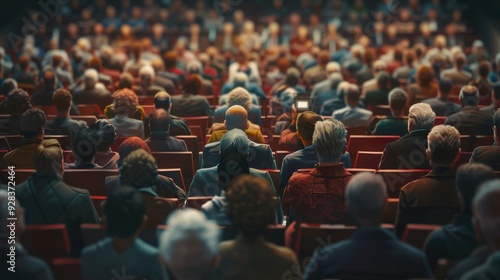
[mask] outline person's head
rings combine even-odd
[[[83,76],[84,84],[86,89],[93,89],[97,83],[98,81],[98,72],[94,69],[86,69]]]
[[[280,102],[284,113],[288,113],[292,112],[292,108],[294,104],[294,99],[297,95],[297,91],[295,89],[291,88],[287,88],[286,90],[282,92]]]
[[[318,57],[317,61],[319,66],[324,67],[329,63],[331,59],[330,55],[328,51],[321,51],[318,56]]]
[[[172,51],[170,51],[166,53],[164,57],[165,66],[167,69],[176,67],[177,66],[177,62],[178,58],[176,53]]]
[[[50,88],[55,88],[57,84],[57,81],[56,74],[53,69],[49,68],[48,68],[44,70],[42,78],[42,81],[45,87]]]
[[[138,101],[138,97],[131,89],[125,88],[118,91],[114,94],[114,108],[117,115],[122,115],[133,116],[137,109]]]
[[[290,86],[296,86],[298,83],[300,79],[300,71],[296,68],[294,67],[290,67],[286,72],[285,79],[285,83]]]
[[[154,97],[154,104],[156,109],[162,109],[166,111],[166,112],[170,112],[171,106],[172,106],[171,99],[170,95],[167,92],[163,91],[159,91]]]
[[[19,59],[19,67],[21,71],[28,72],[30,71],[30,58],[28,56],[24,55],[22,55]]]
[[[122,142],[119,147],[118,152],[119,156],[120,156],[118,161],[117,162],[118,166],[121,166],[122,163],[125,158],[131,153],[136,150],[141,149],[145,150],[146,152],[151,153],[150,149],[146,142],[140,138],[135,136],[133,137],[129,137]]]
[[[246,88],[248,81],[248,77],[246,73],[242,72],[237,72],[234,79],[233,84],[234,87],[241,87]]]
[[[241,87],[237,87],[231,91],[228,95],[227,100],[228,107],[232,107],[233,106],[238,105],[246,109],[246,110],[250,110],[252,107],[252,98],[250,94],[245,88]]]
[[[404,59],[405,59],[405,63],[406,65],[411,67],[412,66],[414,61],[415,61],[416,55],[414,51],[413,50],[409,50],[407,51],[406,51]]]
[[[93,130],[99,140],[97,147],[97,151],[108,151],[115,140],[116,140],[117,136],[114,125],[109,120],[105,119],[99,119],[91,124],[89,128]]]
[[[495,113],[493,117],[493,126],[494,138],[496,143],[499,143],[500,135],[500,107]]]
[[[462,106],[463,107],[470,106],[474,106],[474,107],[478,106],[479,102],[479,91],[476,86],[468,85],[461,88],[459,96]]]
[[[361,93],[358,86],[354,84],[350,84],[349,87],[344,90],[344,99],[346,103],[347,104],[353,107],[358,107]]]
[[[99,71],[102,67],[102,62],[99,56],[93,55],[87,62],[87,68],[92,69],[96,69],[94,70]]]
[[[219,186],[225,191],[231,180],[235,178],[241,174],[250,174],[248,159],[247,161],[247,155],[244,155],[237,152],[232,152],[224,155],[217,166],[217,181]]]
[[[152,83],[154,81],[155,77],[155,72],[152,66],[148,65],[145,65],[141,67],[138,74],[139,74],[139,78],[142,84],[148,85]]]
[[[311,111],[306,111],[298,116],[296,124],[298,138],[301,140],[305,147],[312,145],[313,135],[315,128],[315,124],[319,121],[323,121],[323,118],[319,115]]]
[[[243,130],[237,129],[232,129],[223,135],[220,141],[220,150],[221,158],[224,158],[225,155],[232,153],[237,153],[242,155],[247,156],[249,152],[249,143],[248,138],[246,134]]]
[[[473,197],[481,185],[485,182],[490,180],[497,179],[493,169],[486,165],[479,163],[468,163],[460,166],[456,174],[456,187],[459,198],[461,202],[462,212],[467,213],[471,213],[472,209],[471,209]]]
[[[387,188],[382,176],[371,173],[363,172],[353,176],[347,185],[346,195],[345,199],[349,213],[358,225],[359,226],[378,226],[381,222],[383,213],[387,204]]]
[[[73,154],[78,162],[89,163],[93,162],[97,149],[97,145],[99,141],[98,137],[91,128],[83,127],[73,132],[72,137],[72,148]]]
[[[127,72],[123,72],[119,77],[118,85],[118,89],[122,89],[126,88],[131,89],[134,85],[134,80],[133,76],[129,73]]]
[[[63,114],[68,114],[70,109],[71,109],[72,100],[72,96],[70,92],[68,90],[64,89],[57,89],[54,93],[52,97],[53,103],[58,113]]]
[[[46,119],[45,113],[42,110],[34,108],[35,109],[30,109],[26,111],[21,115],[20,122],[20,133],[23,137],[28,138],[34,138],[43,139],[44,134],[44,130]]]
[[[203,213],[193,209],[184,209],[186,210],[174,212],[168,219],[167,224],[167,228],[161,235],[159,242],[160,254],[168,269],[173,275],[177,279],[195,280],[204,279],[209,276],[211,272],[218,264],[219,259],[218,257],[220,230],[214,222],[207,219]]]
[[[439,84],[439,90],[440,96],[447,97],[452,88],[452,80],[448,78],[444,77],[440,79]]]
[[[107,198],[103,206],[104,222],[106,226],[106,230],[109,236],[114,238],[125,239],[135,238],[139,235],[146,223],[147,218],[146,213],[146,208],[143,195],[135,189],[129,186],[122,186],[115,189]]]
[[[388,98],[388,102],[393,116],[401,116],[404,114],[404,110],[407,104],[408,97],[406,92],[403,89],[399,88],[395,88],[389,93]]]
[[[17,218],[15,225],[15,235],[16,239],[20,238],[21,234],[25,229],[24,209],[18,200],[14,198],[13,201],[7,190],[0,189],[0,218],[4,221],[8,221],[9,218]],[[7,244],[7,240],[8,236],[11,236],[11,228],[9,227],[7,222],[2,222],[0,225],[0,239],[3,243]],[[13,202],[16,206],[14,211],[9,211],[9,207]]]
[[[378,73],[383,72],[385,71],[387,67],[387,63],[385,61],[381,60],[376,60],[373,64],[373,72],[374,76],[377,76]]]
[[[119,174],[120,184],[130,186],[136,189],[139,189],[154,186],[156,185],[158,166],[155,158],[148,152],[142,149],[138,149],[133,151],[128,155],[124,159],[119,169]]]
[[[500,231],[500,204],[497,202],[500,201],[500,179],[494,179],[496,180],[489,181],[483,184],[479,189],[473,200],[473,209],[476,232],[483,235],[485,242],[495,251],[500,250],[500,235],[498,234]]]
[[[376,76],[377,86],[378,84],[379,89],[388,90],[390,89],[391,85],[391,79],[390,75],[386,72],[384,71],[380,71],[382,72],[378,72]]]
[[[340,64],[338,62],[334,61],[329,61],[326,66],[326,70],[328,75],[332,73],[339,72],[340,72],[341,68]]]
[[[453,62],[454,66],[458,69],[462,69],[467,62],[466,59],[465,54],[461,53],[463,52],[457,52],[453,57]]]
[[[335,119],[320,121],[316,122],[312,140],[312,144],[318,156],[320,164],[325,163],[337,163],[340,159],[346,148],[347,142],[346,136],[347,132],[343,124],[339,121]]]
[[[417,69],[416,78],[417,84],[421,87],[429,87],[433,81],[435,77],[434,71],[432,67],[428,65],[423,64]]]
[[[277,67],[281,73],[286,73],[286,72],[290,67],[290,60],[284,57],[277,59]]]
[[[446,125],[439,125],[434,127],[433,127],[427,137],[428,143],[428,147],[426,151],[427,157],[431,162],[431,165],[433,168],[438,167],[453,167],[460,155],[460,135],[457,129],[452,126]]]
[[[11,92],[16,89],[18,89],[18,85],[16,80],[12,78],[8,78],[4,80],[1,86],[1,93],[6,96],[7,95]],[[4,68],[1,66],[0,66],[0,67]]]
[[[248,122],[248,114],[247,110],[243,107],[239,105],[234,105],[230,107],[229,107],[225,115],[225,120],[224,122],[228,130],[237,129],[246,130],[246,129]]]
[[[490,74],[492,68],[491,67],[491,63],[488,61],[482,60],[484,61],[479,62],[478,70],[477,70],[480,77],[484,79],[488,79],[488,75]]]
[[[185,82],[184,83],[184,91],[187,93],[195,95],[199,94],[200,91],[202,87],[202,80],[199,75],[194,74],[187,77]]]
[[[231,181],[226,192],[226,196],[228,204],[227,213],[228,217],[233,223],[233,225],[239,229],[243,237],[248,238],[255,238],[261,236],[269,224],[273,224],[274,211],[276,202],[274,196],[274,192],[268,181],[262,178],[244,174],[239,176]]]
[[[37,172],[51,173],[61,175],[64,169],[63,164],[63,150],[62,150],[59,142],[55,139],[51,139],[47,140],[44,140],[35,150],[33,154],[33,164]]]
[[[28,93],[22,89],[15,89],[8,93],[8,94],[6,98],[6,104],[10,114],[14,116],[18,116],[22,114],[28,110],[32,108],[30,97]]]
[[[408,131],[410,132],[414,130],[424,129],[429,131],[434,125],[435,120],[436,116],[435,112],[432,110],[431,106],[425,103],[418,103],[411,106],[409,110],[408,119]]]
[[[171,118],[170,116],[165,110],[161,109],[157,109],[155,110],[149,114],[149,124],[151,132],[168,132],[170,128],[171,122]]]

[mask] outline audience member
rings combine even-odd
[[[439,91],[437,97],[423,100],[422,102],[430,105],[432,109],[436,114],[438,116],[448,116],[457,113],[461,109],[459,105],[449,100],[448,96],[453,86],[451,79],[447,78],[442,78],[439,82]]]
[[[225,114],[226,115],[225,120],[223,124],[214,124],[211,129],[211,136],[207,142],[210,143],[219,141],[224,134],[233,129],[239,129],[245,131],[249,139],[255,142],[260,143],[265,143],[265,141],[259,126],[252,123],[248,120],[248,114],[247,110],[243,107],[239,105],[233,105],[232,107],[228,108]]]
[[[91,279],[103,279],[114,278],[116,274],[149,279],[165,279],[166,273],[160,261],[158,249],[144,242],[139,236],[147,222],[146,202],[142,194],[131,187],[125,186],[114,191],[107,199],[104,204],[104,214],[103,218],[105,222],[108,237],[86,247],[82,251],[81,261],[82,267],[82,277],[84,280]]]
[[[105,107],[112,103],[113,103],[113,98],[111,95],[111,93],[104,88],[96,86],[98,82],[98,72],[94,69],[87,69],[84,73],[84,89],[74,92],[73,96],[73,100],[75,104],[97,104],[102,111],[104,111]]]
[[[462,110],[455,114],[448,116],[444,124],[454,126],[459,131],[461,135],[491,135],[492,120],[491,116],[479,110],[478,106],[479,102],[479,92],[476,87],[468,85],[462,88],[459,95],[462,106]]]
[[[226,113],[229,108],[235,105],[239,105],[246,109],[248,113],[248,120],[252,123],[261,126],[262,124],[261,112],[260,108],[256,105],[252,105],[252,98],[250,94],[246,89],[241,87],[237,87],[230,92],[227,97],[227,104],[219,107],[215,110],[214,115],[214,123],[224,123]]]
[[[94,164],[95,155],[97,151],[97,146],[99,142],[98,135],[91,129],[86,127],[82,127],[72,133],[71,139],[72,153],[75,159],[75,163],[65,164],[65,169],[102,169],[102,167],[95,163]]]
[[[96,148],[96,153],[93,161],[104,169],[118,169],[117,161],[119,160],[119,154],[111,150],[111,146],[117,138],[116,132],[114,127],[110,121],[105,119],[99,119],[92,124],[90,128],[94,133],[97,137],[98,140]]]
[[[343,223],[347,222],[344,204],[344,194],[346,185],[352,175],[345,168],[343,163],[340,163],[340,159],[347,146],[346,131],[343,124],[337,120],[316,121],[312,141],[312,145],[318,157],[318,162],[312,170],[308,171],[300,171],[293,174],[289,180],[283,194],[283,207],[286,216],[295,215],[297,222],[308,223]]]
[[[214,223],[210,221],[200,212],[192,209],[185,209],[187,210],[174,212],[169,218],[166,225],[167,229],[163,232],[159,238],[160,255],[170,275],[170,279],[184,279],[201,280],[210,278],[219,262],[218,245],[220,234],[220,230]]]
[[[42,88],[38,91],[33,94],[31,101],[34,106],[49,106],[53,105],[53,95],[57,88],[58,82],[56,75],[53,69],[49,68],[43,71],[43,75],[41,80]]]
[[[235,240],[222,242],[219,247],[220,253],[220,263],[215,272],[215,277],[219,279],[242,279],[246,278],[257,279],[275,279],[280,278],[288,271],[293,270],[300,277],[297,257],[289,248],[281,247],[266,241],[263,237],[268,225],[273,223],[273,214],[276,203],[274,196],[276,195],[268,181],[249,175],[240,175],[229,184],[226,194],[228,204],[227,214],[233,225],[241,231]]]
[[[187,147],[184,141],[171,136],[170,136],[169,132],[172,121],[169,115],[165,110],[161,109],[157,109],[150,113],[148,118],[151,134],[150,138],[145,140],[148,145],[152,151],[166,152],[167,151],[187,151]]]
[[[360,91],[358,85],[351,85],[344,93],[344,98],[346,105],[343,109],[340,109],[333,112],[332,118],[340,121],[347,127],[367,127],[371,121],[373,114],[371,111],[361,108],[359,103],[360,99]]]
[[[163,91],[164,92],[159,92],[155,95],[154,100],[155,109],[162,109],[166,111],[169,115],[171,120],[169,132],[170,136],[185,135],[190,135],[192,134],[188,124],[185,120],[179,117],[175,116],[170,113],[172,106],[171,98],[169,94]]]
[[[182,95],[172,97],[171,100],[172,105],[171,109],[171,113],[174,115],[183,117],[200,116],[207,116],[212,119],[213,114],[212,109],[209,103],[205,97],[198,95],[201,89],[202,83],[201,78],[197,75],[191,75],[185,81],[183,89],[184,91]]]
[[[280,103],[283,113],[279,116],[276,119],[275,127],[274,132],[275,135],[280,135],[282,131],[290,127],[294,117],[292,112],[294,105],[295,98],[299,92],[292,88],[288,88],[281,94]]]
[[[54,92],[52,97],[54,106],[57,111],[57,116],[52,120],[46,122],[45,129],[45,134],[50,135],[68,135],[82,127],[87,127],[87,122],[72,119],[69,115],[72,107],[72,98],[71,93],[67,90],[63,89],[59,89]]]
[[[454,217],[450,224],[445,225],[428,236],[425,246],[425,251],[431,267],[434,268],[437,264],[439,259],[450,259],[458,261],[468,257],[478,245],[474,231],[472,219],[472,200],[482,184],[487,181],[496,179],[493,169],[485,165],[476,163],[462,165],[458,170],[456,176],[456,189],[461,205],[461,212]]]
[[[338,95],[338,86],[342,81],[343,79],[342,74],[336,72],[329,75],[328,79],[331,83],[329,89],[321,92],[317,92],[315,96],[311,96],[311,105],[313,109],[314,112],[319,113],[320,113],[321,109],[321,107],[326,101],[338,98],[340,98]]]
[[[389,107],[391,112],[391,116],[388,116],[388,118],[380,120],[376,125],[372,133],[375,135],[398,135],[402,137],[408,133],[408,118],[404,117],[405,109],[407,105],[408,97],[405,91],[399,88],[395,88],[389,93],[388,98]]]
[[[379,105],[388,105],[388,96],[391,89],[391,78],[389,74],[384,71],[380,71],[382,72],[377,73],[376,77],[377,83],[377,89],[369,91],[367,91],[364,99],[364,103],[365,107],[369,109],[375,107]]]
[[[466,64],[466,56],[462,53],[456,53],[453,58],[453,68],[448,69],[441,71],[440,78],[449,78],[454,85],[465,85],[472,81],[473,77],[472,73],[468,72],[463,69]]]
[[[0,133],[4,135],[20,135],[20,127],[21,117],[23,113],[32,108],[32,106],[29,94],[25,91],[21,89],[15,89],[7,94],[6,101],[2,103],[2,109],[5,113],[10,115],[8,119],[2,121],[0,129]]]
[[[398,209],[395,226],[397,235],[402,236],[407,224],[412,223],[435,224],[445,224],[450,222],[455,214],[459,213],[460,205],[455,186],[455,172],[453,168],[460,155],[460,135],[454,127],[446,125],[434,126],[427,136],[428,146],[426,153],[432,167],[432,171],[420,179],[411,182],[402,187],[400,191]]]
[[[153,67],[149,65],[146,65],[141,67],[138,73],[139,79],[139,83],[137,86],[133,87],[133,91],[139,95],[144,96],[153,96],[157,93],[166,90],[160,86],[155,84],[156,79],[156,75]]]
[[[384,279],[432,278],[432,274],[424,254],[415,248],[398,240],[392,232],[380,227],[383,214],[387,205],[387,188],[383,179],[378,175],[367,173],[361,173],[353,176],[348,185],[345,199],[348,210],[358,227],[356,231],[351,238],[325,247],[315,252],[304,273],[303,279],[322,279],[326,278],[355,279],[373,278]]]
[[[488,106],[480,109],[481,111],[486,113],[492,116],[495,114],[496,110],[500,109],[500,83],[497,83],[493,85],[493,91],[491,95],[491,105]],[[500,60],[500,55],[499,58]]]
[[[35,167],[33,163],[33,155],[44,138],[44,128],[46,120],[44,112],[38,109],[29,109],[22,114],[21,116],[19,125],[22,138],[19,147],[18,147],[4,155],[2,161],[2,169],[5,169],[10,166],[20,169],[32,169]]]
[[[84,242],[80,228],[81,223],[99,223],[99,218],[87,190],[72,187],[63,182],[62,177],[64,170],[62,149],[57,140],[52,139],[44,141],[35,148],[32,156],[25,156],[31,159],[36,171],[28,180],[16,186],[16,196],[19,201],[25,210],[25,220],[27,225],[52,224],[57,224],[61,223],[65,224],[68,231],[71,243],[71,256],[78,257],[83,246]]]
[[[122,89],[114,94],[114,110],[117,115],[109,120],[114,126],[118,137],[123,137],[136,136],[145,139],[144,129],[144,125],[142,121],[133,118],[134,113],[137,111],[138,99],[137,95],[131,90],[126,88]]]
[[[500,162],[498,161],[498,157],[500,154],[500,147],[498,147],[499,140],[500,134],[500,109],[494,114],[493,121],[493,135],[495,142],[495,144],[491,146],[482,146],[475,148],[473,152],[471,157],[470,162],[476,162],[485,164],[491,167],[496,171],[500,171]]]

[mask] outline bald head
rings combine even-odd
[[[167,92],[163,91],[159,91],[154,97],[154,104],[156,109],[162,109],[166,111],[167,112],[169,112],[171,108],[171,99],[170,95]]]
[[[463,107],[468,106],[478,106],[479,98],[479,91],[476,86],[468,85],[463,87],[462,86],[459,96]]]
[[[247,123],[248,119],[248,114],[245,108],[239,105],[234,105],[229,108],[226,112],[225,118],[226,117],[225,123],[228,130],[230,130],[236,128],[243,130],[243,131],[246,130]]]

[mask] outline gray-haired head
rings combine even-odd
[[[188,63],[186,68],[189,74],[199,74],[201,75],[203,71],[203,67],[201,62],[197,60],[192,60],[192,61]]]
[[[248,138],[246,134],[243,130],[237,129],[231,129],[227,133],[223,135],[220,141],[220,153],[222,157],[227,154],[232,153],[238,153],[242,155],[248,155],[249,151],[249,142]]]
[[[282,92],[281,99],[280,99],[282,107],[284,112],[291,112],[294,104],[294,99],[296,96],[297,95],[297,91],[293,88],[287,88],[286,90]]]
[[[243,72],[239,72],[235,74],[234,83],[233,81],[234,87],[242,87],[246,88],[248,81],[248,75]]]
[[[351,215],[359,225],[375,225],[379,224],[385,207],[387,202],[387,188],[382,176],[371,173],[363,172],[353,176],[347,185],[346,196],[346,204]]]
[[[409,110],[408,121],[408,131],[419,130],[417,129],[422,129],[431,130],[434,125],[436,115],[432,109],[431,106],[425,103],[418,103],[411,106]]]
[[[229,93],[227,99],[228,107],[231,107],[237,105],[241,106],[247,110],[247,111],[251,109],[252,107],[252,97],[251,95],[245,88],[241,87],[236,87]]]
[[[343,77],[341,73],[335,72],[333,73],[331,73],[328,77],[329,82],[330,80],[330,85],[332,89],[336,89],[341,82],[343,81]]]
[[[341,156],[344,152],[347,144],[346,136],[347,132],[343,124],[339,121],[335,119],[320,121],[316,122],[314,131],[312,139],[313,146],[318,156],[320,163],[335,163],[339,162]]]
[[[202,279],[208,275],[215,264],[215,260],[217,256],[219,247],[220,230],[215,223],[207,219],[203,213],[193,209],[184,209],[186,210],[174,212],[167,221],[167,228],[162,234],[159,241],[160,253],[168,268],[177,279]]]
[[[88,68],[90,69],[86,69],[83,76],[84,76],[84,82],[85,88],[90,89],[94,88],[96,84],[98,81],[98,72],[94,69]]]
[[[485,239],[489,246],[496,250],[500,250],[500,235],[498,234],[500,231],[500,204],[497,202],[500,201],[500,179],[494,179],[496,180],[489,181],[480,186],[478,192],[477,192],[473,201],[473,206],[474,216],[478,224],[481,229]]]
[[[391,90],[388,96],[388,102],[393,113],[393,115],[397,116],[402,115],[407,103],[408,97],[407,93],[402,89],[400,88],[393,88],[395,89]]]
[[[141,67],[138,74],[140,79],[143,80],[145,79],[150,80],[155,78],[155,73],[154,68],[150,65],[145,65]]]
[[[432,162],[432,167],[452,167],[456,161],[457,157],[460,152],[460,135],[457,129],[452,126],[446,125],[440,125],[433,127],[427,137],[428,141],[428,153],[430,158]]]
[[[467,85],[463,87],[462,87],[460,91],[459,97],[462,104],[462,107],[469,106],[477,106],[479,102],[479,92],[478,88],[472,85]]]
[[[340,72],[341,68],[340,64],[339,63],[334,61],[331,61],[327,63],[326,68],[327,73],[329,73]]]

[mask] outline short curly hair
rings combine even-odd
[[[70,108],[72,99],[72,95],[71,94],[68,90],[61,88],[62,89],[57,89],[54,93],[52,99],[55,107],[58,112],[65,112]]]
[[[243,107],[248,111],[252,108],[252,98],[250,94],[245,88],[241,87],[237,87],[230,92],[227,99],[228,107],[230,107],[234,105],[239,105]]]
[[[124,160],[119,170],[120,176],[120,181],[121,185],[127,185],[139,189],[155,185],[158,173],[158,167],[156,159],[149,153],[142,149],[138,149],[129,154]]]
[[[226,196],[228,203],[227,213],[229,218],[245,237],[256,237],[262,235],[269,224],[274,224],[274,210],[276,203],[274,197],[275,195],[269,182],[265,179],[249,175],[242,174],[231,181],[227,189]]]
[[[20,115],[28,110],[32,108],[31,100],[29,94],[25,91],[22,89],[15,89],[10,92],[9,93],[6,98],[6,104],[9,111],[11,115]]]
[[[125,114],[131,117],[133,116],[137,109],[138,104],[139,104],[137,96],[133,90],[126,88],[124,88],[115,93],[114,98],[114,107],[116,114]]]

